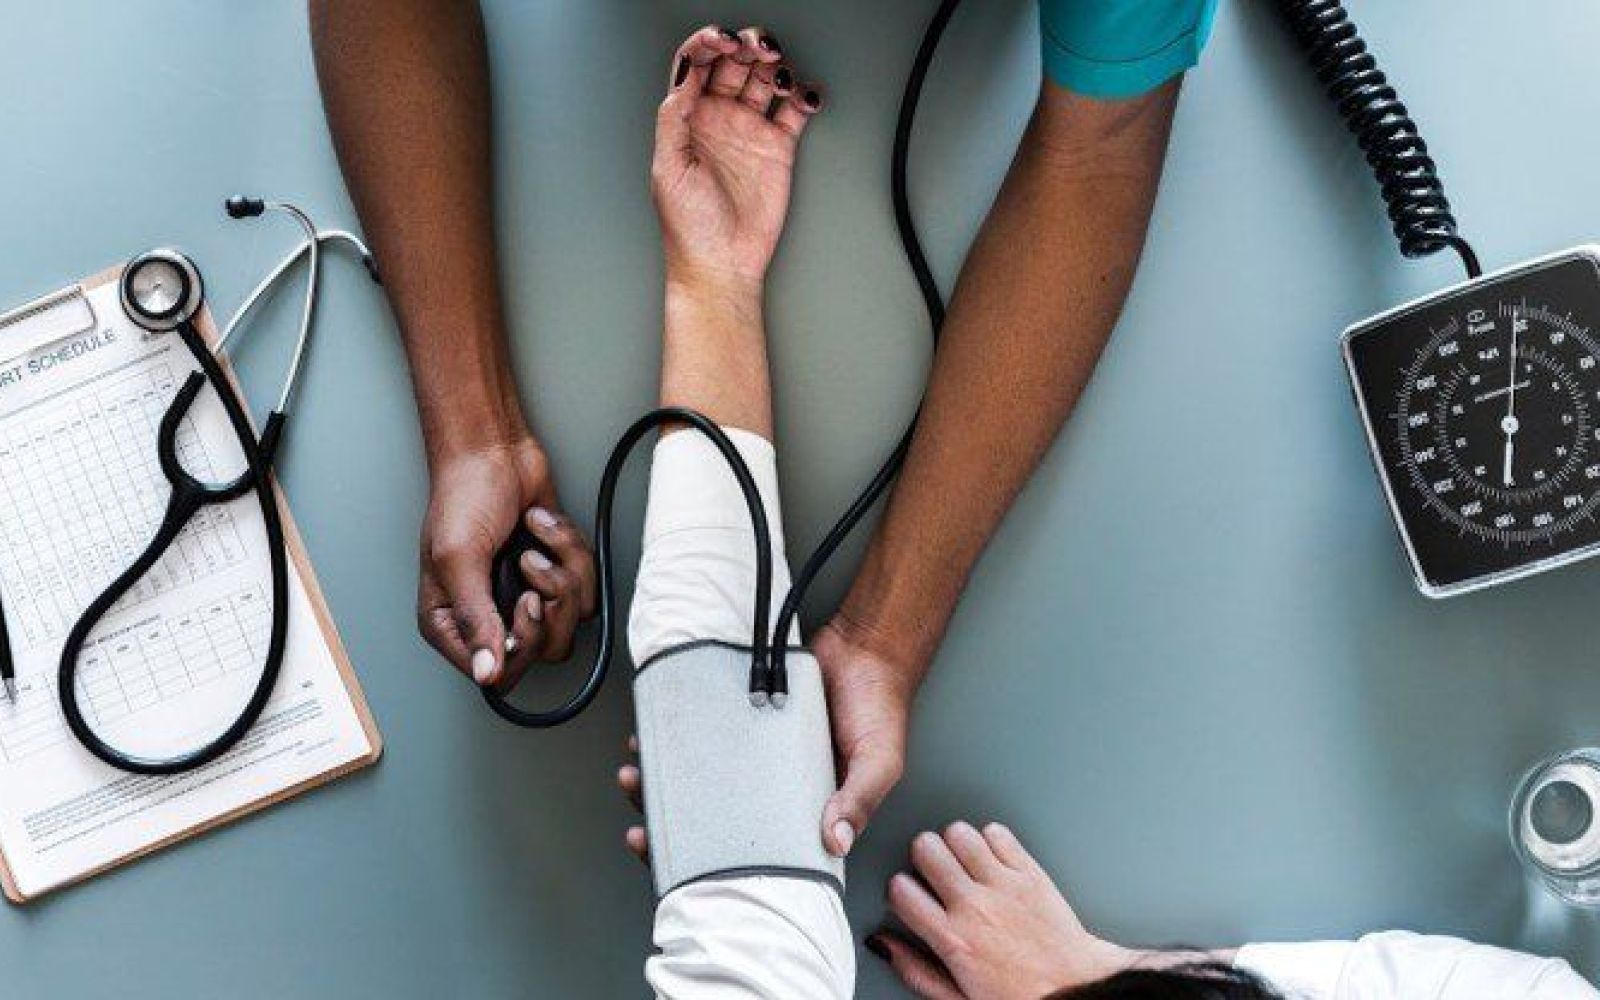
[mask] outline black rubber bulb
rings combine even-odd
[[[496,607],[508,630],[512,627],[517,602],[523,593],[531,589],[521,569],[521,560],[526,552],[536,550],[549,557],[552,553],[520,521],[508,540],[496,554],[491,569],[491,588]]]

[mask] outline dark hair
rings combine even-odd
[[[1054,994],[1049,1000],[1282,1000],[1281,995],[1256,976],[1223,963],[1198,962],[1164,969],[1129,969],[1094,983]]]

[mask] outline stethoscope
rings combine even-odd
[[[171,492],[158,529],[142,553],[85,608],[68,635],[60,659],[58,685],[61,708],[71,732],[94,756],[120,769],[138,774],[167,775],[193,770],[217,759],[234,747],[260,718],[281,671],[288,625],[288,556],[272,469],[309,346],[317,302],[322,243],[343,242],[356,250],[375,282],[379,278],[369,250],[357,236],[345,231],[319,231],[303,211],[291,204],[236,196],[225,203],[230,218],[254,218],[269,210],[285,212],[300,225],[305,239],[257,285],[228,323],[213,350],[194,324],[204,301],[204,285],[195,263],[177,250],[158,248],[136,256],[124,269],[119,284],[121,306],[131,321],[153,336],[176,334],[200,367],[189,374],[164,413],[157,430],[157,460]],[[229,503],[255,491],[270,553],[272,614],[268,648],[252,694],[234,720],[222,732],[184,754],[165,758],[138,756],[116,748],[94,731],[81,712],[76,682],[79,661],[87,639],[111,608],[161,559],[187,524],[205,508]],[[307,278],[297,340],[279,399],[256,437],[246,403],[218,360],[242,321],[302,257],[307,259]],[[246,469],[233,480],[217,483],[201,481],[186,470],[179,457],[178,437],[181,424],[208,382],[216,393],[245,459]]]

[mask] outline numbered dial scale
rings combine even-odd
[[[1345,333],[1342,346],[1369,444],[1420,589],[1431,597],[1446,597],[1521,577],[1600,553],[1600,247],[1584,247],[1480,278],[1357,324]]]

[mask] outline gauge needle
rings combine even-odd
[[[1501,428],[1505,436],[1505,442],[1503,456],[1503,484],[1507,487],[1514,486],[1514,462],[1515,436],[1519,428],[1519,422],[1515,414],[1516,384],[1516,365],[1519,328],[1517,313],[1514,309],[1511,316],[1511,335],[1506,413],[1501,422]]]

